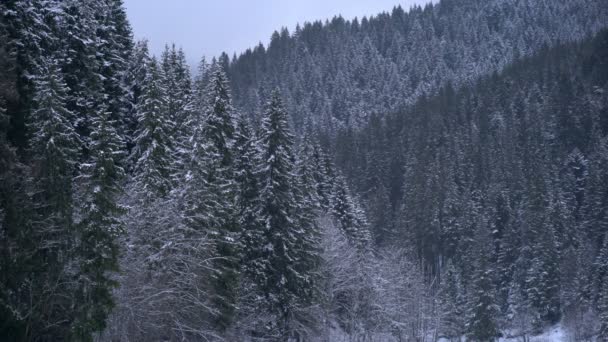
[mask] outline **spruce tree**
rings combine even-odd
[[[38,240],[33,240],[32,218],[36,216],[32,209],[34,204],[29,195],[32,189],[29,168],[19,161],[15,147],[10,144],[7,135],[10,125],[9,117],[6,113],[5,98],[14,86],[8,78],[4,78],[0,93],[0,242],[0,299],[0,318],[3,322],[0,326],[0,336],[9,336],[15,340],[25,340],[38,338],[44,331],[41,318],[46,314],[31,301],[32,295],[38,291],[37,287],[39,283],[31,270],[44,271],[45,262],[31,256],[39,251]],[[6,75],[3,63],[0,63],[0,79]],[[31,320],[25,321],[21,318],[28,316]],[[0,47],[0,60],[4,56]]]
[[[134,168],[134,175],[138,190],[146,194],[146,197],[153,198],[168,194],[172,187],[171,180],[173,157],[173,142],[171,138],[172,124],[168,117],[164,89],[162,85],[162,75],[156,59],[152,58],[148,65],[146,75],[141,86],[141,93],[138,100],[137,109],[137,117],[138,123],[135,135],[135,144],[132,156]]]
[[[235,159],[234,163],[235,177],[238,187],[236,202],[241,233],[240,240],[243,248],[241,258],[243,265],[243,270],[251,279],[261,279],[261,264],[263,262],[258,254],[259,246],[264,242],[263,223],[260,219],[258,214],[260,185],[256,173],[256,167],[259,163],[258,156],[257,139],[252,134],[249,124],[244,116],[240,115],[237,121],[235,145],[234,149],[235,153]]]
[[[129,109],[132,105],[128,96],[129,88],[127,74],[127,68],[134,46],[131,28],[123,4],[123,0],[106,0],[100,4],[95,14],[99,17],[96,29],[98,38],[97,56],[100,61],[100,72],[103,82],[103,92],[106,96],[107,111],[111,113],[110,120],[114,121],[117,128],[117,132],[123,140],[127,140],[129,121]]]
[[[124,229],[120,217],[127,210],[118,203],[118,196],[122,191],[121,182],[125,172],[118,162],[122,157],[124,145],[113,125],[116,123],[110,120],[110,111],[100,111],[92,120],[93,131],[90,136],[90,160],[82,166],[81,180],[85,189],[81,204],[77,252],[79,265],[78,274],[78,291],[76,297],[76,319],[72,329],[75,339],[86,341],[92,340],[92,333],[104,329],[107,316],[114,305],[112,291],[117,284],[110,273],[118,271],[118,238]]]
[[[561,312],[560,310],[559,289],[560,278],[558,260],[558,256],[556,252],[555,240],[553,232],[553,227],[546,225],[542,230],[542,235],[538,237],[538,242],[534,245],[531,263],[526,279],[526,288],[527,296],[531,305],[538,312],[538,316],[534,320],[535,327],[540,331],[545,323],[555,324],[559,320]]]
[[[78,152],[81,144],[80,139],[71,124],[73,115],[65,106],[66,87],[55,61],[49,59],[42,68],[44,72],[35,83],[36,91],[34,98],[35,104],[34,110],[29,120],[28,128],[32,133],[30,144],[33,192],[32,197],[34,216],[32,222],[33,234],[30,238],[40,241],[35,258],[40,263],[41,269],[34,273],[34,278],[38,286],[34,291],[37,301],[44,303],[46,307],[38,312],[44,321],[53,322],[52,328],[44,333],[57,338],[65,338],[68,334],[68,323],[73,319],[71,314],[66,314],[74,304],[72,300],[74,288],[71,264],[74,252],[74,237],[75,229],[73,220],[74,210],[73,194],[74,190],[73,184],[76,165],[79,156]]]
[[[314,262],[305,259],[311,257],[311,244],[302,242],[309,240],[311,227],[305,224],[311,224],[297,215],[301,204],[297,202],[298,196],[296,192],[294,157],[292,150],[293,137],[288,127],[287,116],[278,92],[274,91],[268,101],[262,123],[259,144],[261,162],[259,172],[261,186],[260,199],[260,214],[265,226],[265,244],[258,246],[261,258],[264,262],[263,276],[260,286],[263,290],[266,298],[269,312],[274,316],[268,328],[282,340],[286,340],[293,332],[292,325],[297,308],[309,305],[312,299]]]
[[[11,128],[8,135],[9,140],[20,150],[26,149],[27,144],[26,123],[33,109],[35,90],[35,81],[37,76],[41,75],[44,67],[44,58],[57,51],[58,38],[55,25],[57,20],[57,12],[51,9],[59,4],[55,1],[25,0],[12,0],[3,2],[0,15],[2,29],[6,37],[6,49],[13,62],[14,73],[16,77],[15,87],[18,95],[14,100],[16,102],[8,113],[11,121]]]
[[[457,270],[449,260],[445,272],[442,277],[439,292],[439,309],[441,313],[441,330],[440,335],[450,339],[458,339],[466,333],[465,324],[465,316],[466,300],[463,285]]]
[[[474,341],[495,341],[499,336],[500,332],[497,323],[497,318],[499,314],[499,309],[496,303],[494,274],[490,263],[491,247],[489,233],[484,231],[482,224],[480,224],[477,230],[475,248],[475,266],[470,289],[468,293],[466,318],[467,336]]]
[[[72,220],[73,202],[72,204],[74,170],[78,159],[78,152],[81,142],[72,125],[73,113],[66,109],[65,101],[66,93],[66,88],[58,68],[53,61],[49,60],[43,74],[36,83],[35,108],[28,127],[32,134],[30,152],[32,156],[35,171],[33,175],[36,188],[34,199],[39,204],[37,210],[40,215],[41,233],[47,243],[42,245],[50,248],[52,254],[63,254],[63,259],[67,256],[70,237],[73,233]]]
[[[139,104],[142,91],[142,87],[147,76],[147,72],[150,61],[148,43],[145,39],[136,43],[130,56],[129,59],[125,76],[125,81],[129,105],[126,114],[124,123],[125,129],[127,151],[130,152],[134,145],[135,130],[137,129],[138,120],[137,117],[137,105]]]
[[[598,336],[598,340],[603,341],[608,340],[608,281],[604,281],[601,290],[601,294],[599,304],[598,302],[599,314],[600,328]]]
[[[70,33],[64,36],[61,43],[66,47],[63,56],[62,70],[68,87],[67,108],[75,114],[73,125],[86,143],[91,132],[91,124],[96,112],[103,101],[104,93],[104,77],[100,66],[106,61],[102,57],[105,53],[97,53],[101,43],[96,27],[100,24],[96,13],[103,13],[104,9],[100,2],[71,0],[66,0],[62,5],[65,31]]]
[[[337,221],[344,234],[350,239],[351,243],[361,250],[367,249],[371,241],[367,223],[362,209],[358,207],[352,195],[349,190],[344,177],[339,176],[335,179],[330,199],[330,212]]]
[[[213,246],[212,255],[211,276],[212,300],[216,314],[214,325],[223,333],[232,323],[235,314],[239,273],[240,273],[238,259],[240,250],[238,238],[240,234],[236,207],[237,185],[234,172],[234,147],[235,135],[234,110],[231,103],[230,91],[227,78],[220,66],[215,64],[212,69],[206,90],[207,94],[203,122],[195,126],[191,143],[191,154],[186,164],[185,182],[182,186],[186,220],[186,225],[192,230],[208,234]]]
[[[161,57],[161,64],[164,75],[164,82],[165,94],[167,98],[167,114],[173,123],[174,128],[171,135],[177,140],[181,139],[183,134],[187,131],[187,124],[191,108],[191,93],[192,91],[191,78],[184,52],[181,49],[177,50],[174,44],[170,48],[166,45]],[[186,131],[181,131],[186,128]]]

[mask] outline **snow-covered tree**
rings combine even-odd
[[[152,198],[168,194],[172,188],[171,179],[173,163],[173,141],[171,137],[172,124],[167,113],[165,90],[162,85],[162,74],[157,62],[153,57],[147,68],[146,76],[141,87],[141,93],[138,100],[137,109],[137,127],[134,140],[135,144],[132,155],[133,172],[137,188],[136,190],[144,193],[146,197]]]
[[[76,247],[78,267],[78,290],[76,294],[77,314],[72,330],[75,338],[82,340],[92,340],[91,333],[105,329],[105,320],[114,306],[112,291],[117,284],[110,273],[118,271],[118,254],[119,250],[118,239],[124,229],[120,217],[127,209],[118,203],[118,197],[122,191],[121,183],[125,172],[119,163],[124,150],[123,141],[117,133],[110,118],[110,113],[106,111],[99,111],[91,122],[93,129],[90,136],[90,159],[82,165],[80,179],[84,187],[78,226],[78,242]]]
[[[312,256],[311,245],[303,242],[308,239],[312,227],[306,225],[308,220],[302,220],[298,211],[301,207],[296,192],[294,156],[292,150],[293,138],[287,123],[287,114],[282,103],[279,93],[275,90],[268,101],[262,122],[259,140],[260,167],[258,172],[261,186],[260,197],[260,214],[265,226],[264,235],[265,243],[258,246],[262,269],[263,278],[258,280],[267,301],[267,309],[274,318],[269,323],[267,334],[276,334],[277,338],[286,339],[295,333],[295,316],[297,309],[310,305],[314,291],[314,262],[306,259]]]
[[[337,221],[338,225],[357,248],[364,250],[370,247],[371,239],[369,229],[362,209],[357,204],[349,190],[345,180],[342,176],[338,176],[335,180],[330,199],[330,212]]]
[[[49,248],[50,255],[62,254],[65,259],[72,232],[73,212],[73,189],[72,185],[75,167],[79,156],[80,140],[71,123],[74,114],[67,109],[65,104],[66,86],[62,79],[57,66],[53,61],[48,60],[42,77],[36,82],[35,109],[30,120],[29,129],[32,133],[30,147],[33,160],[36,189],[34,196],[35,201],[39,203],[38,210],[40,215],[42,235],[48,244],[43,244],[41,248]]]
[[[449,339],[458,341],[465,335],[466,329],[465,308],[466,310],[466,296],[464,292],[464,288],[458,272],[452,263],[448,261],[445,271],[442,277],[438,295],[439,301],[440,329],[439,335]]]
[[[467,336],[474,341],[493,341],[497,339],[500,333],[497,320],[499,309],[496,303],[494,273],[489,259],[491,254],[491,246],[489,237],[480,224],[477,230],[476,252],[475,256],[476,262],[471,287],[468,293],[466,317],[467,319],[466,327],[467,331]]]

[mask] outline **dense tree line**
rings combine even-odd
[[[397,5],[392,11],[348,21],[339,16],[325,22],[317,21],[297,26],[293,32],[283,29],[274,33],[267,47],[261,44],[229,60],[228,56],[223,57],[233,85],[237,107],[251,116],[258,112],[263,99],[272,87],[279,87],[286,98],[286,105],[298,132],[303,132],[308,125],[324,131],[335,132],[344,128],[358,128],[368,123],[371,116],[393,111],[416,102],[420,96],[433,94],[449,82],[456,87],[474,83],[479,77],[500,70],[517,58],[531,55],[544,45],[552,46],[559,43],[582,39],[604,27],[608,11],[604,1],[596,0],[541,1],[537,0],[444,0],[422,6],[414,6],[408,12]]]
[[[181,49],[168,45],[160,56],[151,55],[146,41],[134,42],[121,0],[8,0],[0,3],[0,338],[8,341],[177,340],[329,341],[341,339],[419,341],[468,338],[484,342],[505,334],[527,337],[560,320],[581,340],[608,334],[608,204],[607,85],[608,32],[589,38],[604,26],[608,8],[599,1],[451,1],[347,22],[340,18],[273,35],[269,48],[259,47],[231,61],[226,55],[201,63],[193,76]]]
[[[109,273],[118,267],[118,246],[116,237],[123,229],[118,217],[124,208],[118,203],[123,173],[121,163],[125,132],[119,122],[124,116],[122,102],[125,98],[122,80],[122,69],[131,48],[130,29],[120,1],[5,1],[0,4],[1,22],[3,83],[2,106],[2,185],[0,210],[2,214],[2,249],[0,297],[1,335],[16,340],[48,340],[61,339],[90,340],[91,332],[104,329],[104,321],[112,307],[112,290],[115,284]]]
[[[334,166],[312,136],[304,143],[298,144],[288,125],[288,115],[279,92],[270,93],[260,121],[254,125],[233,107],[231,92],[221,61],[201,62],[198,75],[192,80],[183,51],[168,46],[159,59],[150,55],[145,41],[134,43],[121,1],[61,1],[21,0],[1,2],[1,141],[2,155],[0,211],[1,232],[0,333],[1,339],[34,341],[112,339],[146,340],[167,339],[229,339],[247,335],[258,338],[281,340],[292,338],[305,340],[330,327],[319,313],[328,309],[326,278],[329,264],[323,257],[322,235],[325,227],[336,227],[331,236],[342,241],[363,264],[362,252],[370,248],[365,216],[344,182],[333,184]],[[335,289],[345,296],[360,287],[361,278],[347,289]],[[328,216],[321,226],[319,217]]]
[[[561,320],[572,329],[576,340],[585,340],[599,332],[598,317],[605,317],[606,213],[608,209],[607,197],[606,148],[608,129],[607,65],[608,33],[604,31],[594,38],[545,50],[534,56],[518,61],[500,73],[484,77],[474,86],[455,89],[448,84],[437,96],[423,97],[412,107],[382,117],[376,116],[360,131],[347,130],[339,132],[332,148],[337,163],[363,201],[368,213],[374,240],[378,246],[408,246],[414,249],[429,276],[440,277],[441,312],[446,316],[443,334],[453,338],[469,333],[480,340],[487,340],[506,328],[514,335],[529,335]]]

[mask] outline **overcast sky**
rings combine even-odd
[[[430,0],[124,0],[125,5],[136,39],[147,38],[153,52],[158,55],[166,43],[174,42],[178,46],[182,47],[191,63],[199,60],[201,56],[214,57],[225,51],[231,56],[234,52],[239,53],[262,42],[266,46],[273,31],[286,26],[291,32],[297,23],[329,18],[340,13],[345,19],[373,15],[383,11],[390,11],[397,3],[407,10],[412,4],[425,4]]]

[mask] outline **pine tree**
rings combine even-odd
[[[172,187],[171,181],[173,157],[173,145],[171,137],[172,125],[168,118],[161,71],[156,60],[153,58],[148,65],[146,75],[141,86],[141,93],[138,100],[137,109],[137,115],[138,125],[135,134],[135,144],[132,155],[135,179],[138,189],[151,198],[168,194]]]
[[[120,217],[126,209],[118,203],[118,196],[122,190],[120,183],[124,175],[124,171],[118,162],[123,156],[123,142],[112,125],[116,124],[109,119],[110,113],[102,110],[92,119],[93,130],[90,136],[90,160],[82,166],[81,180],[85,188],[79,225],[79,244],[77,248],[79,267],[77,301],[77,319],[73,325],[74,339],[92,341],[91,333],[103,330],[107,316],[114,305],[112,291],[117,285],[110,273],[118,271],[118,238],[124,229]]]

